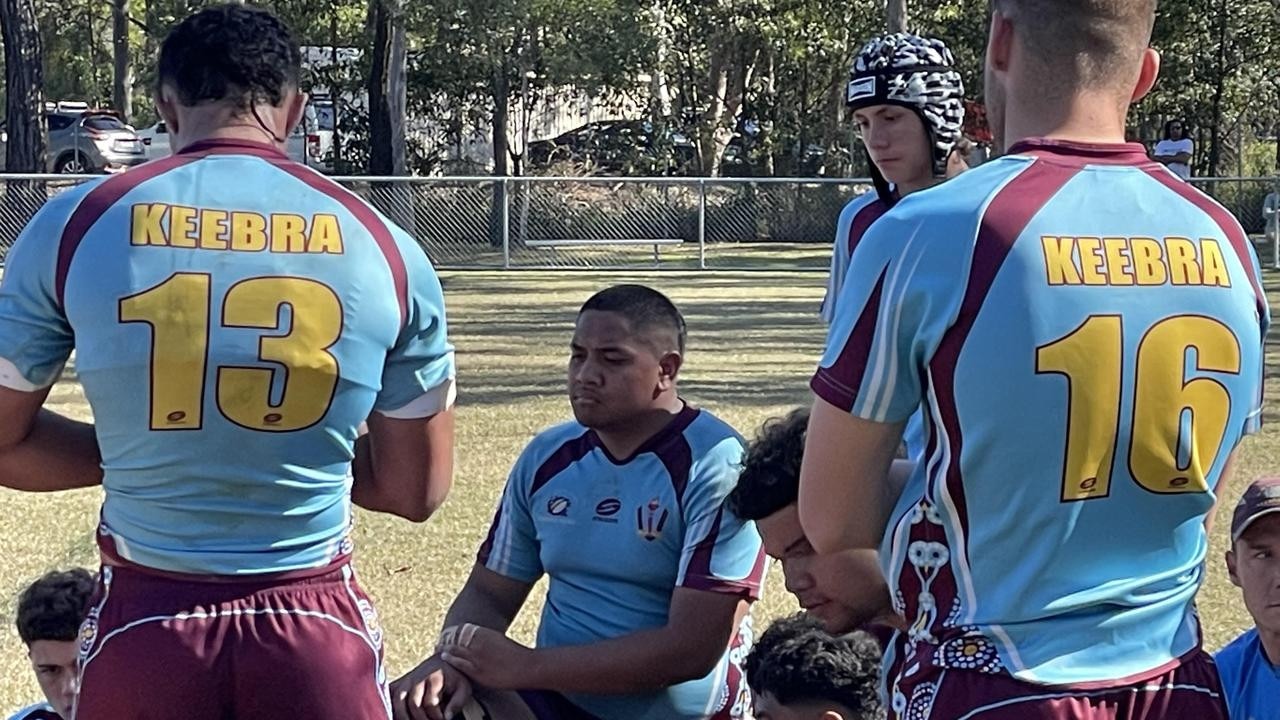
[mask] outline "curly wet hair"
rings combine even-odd
[[[24,643],[28,645],[40,640],[71,641],[76,639],[80,625],[85,616],[90,598],[95,588],[95,579],[93,574],[82,568],[75,568],[65,571],[54,571],[46,574],[27,587],[19,597],[16,615],[16,624],[19,635]]]
[[[263,102],[279,106],[286,88],[299,88],[301,73],[301,53],[298,43],[284,22],[268,10],[233,3],[209,7],[188,17],[172,29],[162,44],[157,67],[157,88],[169,87],[175,90],[182,105],[191,107],[208,102],[231,101],[242,110]]]
[[[804,407],[793,410],[784,417],[770,419],[764,424],[753,442],[749,445],[736,486],[728,498],[730,509],[739,517],[748,520],[760,520],[797,501],[801,466],[809,417],[809,408]]]
[[[851,713],[845,720],[880,720],[884,713],[878,689],[881,653],[874,639],[864,633],[835,636],[825,631],[818,620],[804,612],[776,621],[756,642],[745,663],[747,681],[754,695],[770,694],[783,706],[805,703],[836,703]]]

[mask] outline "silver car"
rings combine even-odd
[[[112,114],[97,112],[46,112],[49,142],[48,159],[50,172],[76,174],[82,173],[119,172],[147,161],[145,149],[136,132]]]

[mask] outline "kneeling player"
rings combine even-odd
[[[78,689],[77,657],[79,629],[95,586],[94,576],[85,569],[76,568],[71,570],[50,572],[35,581],[21,593],[16,613],[16,624],[19,635],[28,650],[28,656],[47,702],[33,705],[17,712],[9,720],[62,720],[71,718]]]
[[[665,296],[644,286],[622,285],[606,289],[589,299],[578,315],[569,362],[570,398],[576,420],[538,434],[516,462],[494,521],[468,581],[448,612],[441,650],[391,686],[396,718],[439,717],[464,703],[474,685],[490,689],[517,690],[537,718],[628,720],[739,718],[749,710],[749,698],[738,663],[750,643],[748,606],[759,594],[764,567],[761,543],[753,524],[741,521],[724,504],[736,481],[744,443],[725,422],[682,401],[675,386],[683,361],[685,329],[681,314]],[[520,645],[504,635],[538,578],[545,572],[551,579],[534,649]]]

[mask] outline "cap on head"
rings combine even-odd
[[[1258,478],[1248,487],[1234,510],[1231,528],[1232,543],[1236,542],[1253,522],[1264,516],[1280,512],[1280,477]]]
[[[871,39],[859,52],[852,65],[846,96],[846,106],[851,110],[878,105],[891,104],[908,108],[919,114],[929,135],[932,146],[934,174],[940,177],[946,174],[948,160],[953,148],[961,137],[965,113],[963,102],[964,86],[952,53],[941,40],[907,33],[896,33]]]

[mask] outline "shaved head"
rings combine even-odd
[[[1025,47],[1031,48],[1030,59],[1040,65],[1046,79],[1045,90],[1048,96],[1069,93],[1076,88],[1112,89],[1131,90],[1137,79],[1144,50],[1149,46],[1155,19],[1157,0],[992,0],[995,10],[1011,20]]]

